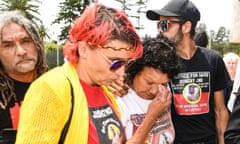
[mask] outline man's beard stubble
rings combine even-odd
[[[177,46],[180,42],[181,42],[183,38],[183,34],[180,26],[176,35],[168,39],[172,40]]]

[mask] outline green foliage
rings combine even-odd
[[[38,29],[39,34],[43,41],[48,40],[46,39],[50,39],[50,37],[47,32],[48,30],[43,24],[39,26]]]
[[[145,27],[141,26],[140,21],[140,15],[143,13],[147,13],[144,11],[146,8],[146,2],[147,4],[148,0],[130,0],[132,1],[126,0],[114,0],[118,2],[122,5],[121,7],[123,11],[125,11],[126,14],[131,18],[136,19],[137,23],[138,24],[134,27],[138,30],[142,29]]]
[[[229,30],[228,30],[224,27],[220,27],[217,32],[216,32],[212,30],[210,32],[210,38],[209,42],[210,44],[210,48],[211,48],[217,51],[222,55],[223,55],[228,52],[234,52],[240,55],[240,44],[235,44],[229,43],[229,34],[230,34]]]
[[[218,51],[220,55],[223,55],[224,53],[224,49],[226,49],[226,45],[228,44],[219,44],[216,43],[212,44],[211,48],[217,51],[217,53]]]
[[[0,11],[18,10],[20,11],[29,19],[38,27],[39,24],[42,24],[42,20],[38,17],[40,15],[39,10],[39,6],[36,4],[41,3],[39,0],[2,0],[0,4]]]
[[[230,43],[228,46],[227,50],[224,51],[224,54],[228,52],[233,52],[239,55],[240,57],[240,43],[236,44],[238,43]]]
[[[218,31],[215,33],[213,30],[211,33],[211,39],[213,43],[220,44],[224,44],[229,43],[229,35],[230,33],[228,29],[227,31],[225,27],[220,27]]]
[[[39,5],[37,4],[41,4],[41,1],[37,0],[1,0],[0,3],[0,11],[18,10],[22,12],[25,17],[32,21],[32,22],[38,29],[40,36],[42,39],[43,40],[49,39],[50,37],[47,33],[48,30],[47,29],[43,24],[41,19],[38,17],[40,16],[39,9]]]
[[[53,42],[51,43],[46,43],[44,46],[46,50],[54,50],[61,49],[64,47],[61,45],[56,44],[58,43]]]
[[[60,46],[55,43],[49,43],[45,44],[46,51],[46,55],[47,63],[50,69],[51,68],[52,68],[63,64],[64,62],[64,58],[63,51],[62,47],[64,46]]]
[[[240,57],[240,44],[233,44],[230,43],[226,44],[214,44],[212,45],[212,49],[213,49],[219,52],[222,56],[227,53],[229,52],[233,52],[239,55]]]
[[[71,25],[75,19],[77,17],[81,15],[84,10],[93,0],[65,0],[59,4],[59,8],[60,8],[59,12],[57,13],[57,17],[52,22],[52,24],[61,24],[61,31],[60,35],[58,35],[59,40],[62,41],[68,39],[69,35],[68,33]],[[130,15],[127,15],[132,18],[137,20],[137,24],[136,29],[143,29],[143,28],[140,24],[140,14],[144,13],[146,12],[142,10],[146,8],[146,4],[148,0],[133,0],[129,1],[125,0],[115,0],[118,2],[121,4],[122,4],[122,10],[123,10]],[[130,14],[131,12],[131,16]]]
[[[59,40],[66,40],[68,37],[68,32],[70,28],[71,25],[75,19],[77,17],[82,13],[87,5],[89,5],[90,1],[88,0],[66,0],[63,2],[61,2],[59,6],[60,10],[57,15],[57,18],[54,20],[53,20],[52,24],[59,24],[64,25],[61,28],[61,32],[59,36],[58,35]]]

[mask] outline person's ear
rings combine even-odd
[[[79,57],[84,58],[88,57],[87,56],[87,51],[89,47],[89,45],[84,41],[79,41],[78,44],[78,51]]]
[[[183,34],[188,33],[190,33],[192,25],[193,24],[189,21],[186,21],[182,26],[182,30]]]

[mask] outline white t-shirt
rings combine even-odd
[[[131,137],[141,123],[144,119],[148,108],[148,106],[151,102],[151,100],[147,100],[140,97],[131,89],[129,89],[128,94],[122,97],[118,97],[117,99],[120,109],[122,113],[122,122],[125,128],[126,135],[127,139],[131,138]],[[158,118],[152,129],[149,134],[146,141],[149,143],[154,144],[172,144],[174,140],[175,136],[175,133],[171,117],[171,112],[170,105]]]
[[[232,112],[233,107],[236,97],[237,96],[233,93],[238,92],[238,88],[240,87],[240,62],[238,62],[236,73],[234,80],[232,91],[229,99],[228,102],[227,106],[230,111]]]

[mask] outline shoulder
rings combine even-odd
[[[219,54],[220,53],[212,49],[202,47],[198,46],[197,47],[202,54],[203,52],[203,54],[208,56],[211,57],[221,57],[221,55]]]
[[[67,79],[59,70],[61,67],[59,68],[54,68],[47,72],[42,75],[31,84],[25,96],[24,101],[26,103],[31,103],[35,101],[39,101],[37,102],[45,105],[59,107],[63,106],[67,108],[69,107],[70,103],[69,94],[71,90],[70,87],[70,85]],[[63,111],[67,112],[68,111],[64,108],[60,110]],[[33,96],[34,94],[34,98]]]
[[[62,71],[62,67],[57,67],[55,68],[54,68],[50,70],[42,75],[36,80],[32,83],[47,83],[51,85],[52,84],[57,85],[62,83],[62,82],[67,80],[67,78],[63,72]]]
[[[38,92],[36,91],[43,93],[43,92],[40,91],[45,91],[44,93],[50,93],[58,95],[66,94],[69,91],[66,91],[67,88],[68,90],[70,86],[67,78],[61,71],[62,67],[58,67],[50,70],[42,75],[37,79],[30,85],[29,91]]]
[[[222,64],[220,65],[224,64],[222,56],[219,54],[220,53],[212,49],[200,47],[198,45],[197,48],[201,56],[202,57],[206,57],[204,58],[210,62],[208,63],[215,64]]]

